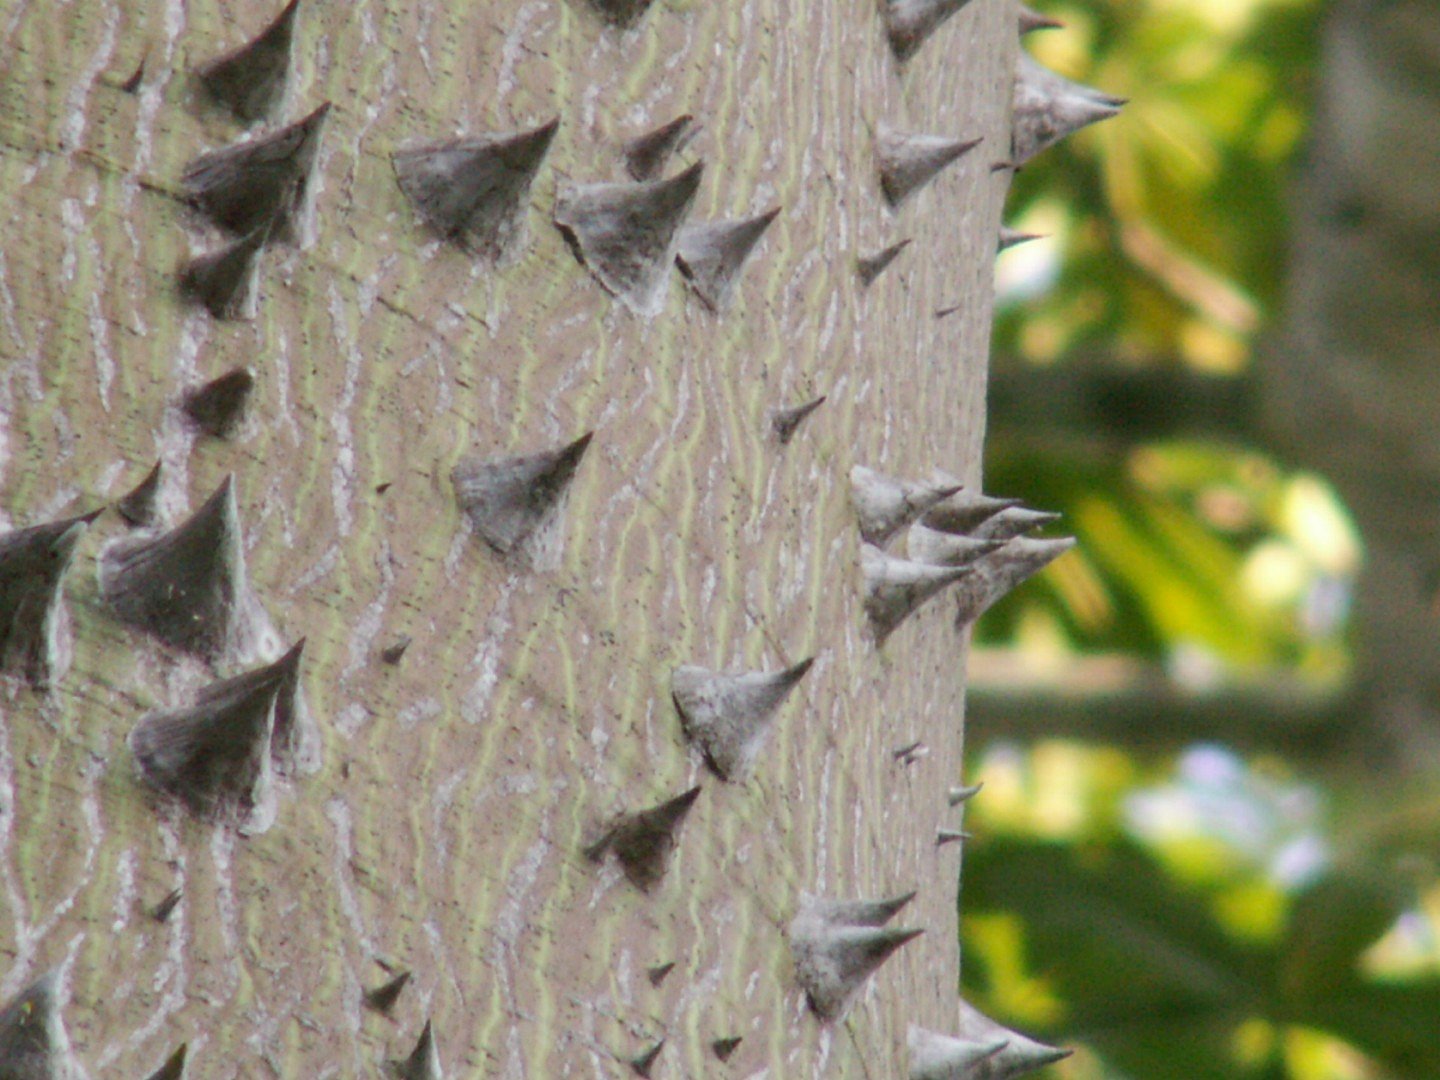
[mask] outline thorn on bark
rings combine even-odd
[[[122,518],[133,527],[144,527],[153,525],[156,521],[159,490],[162,483],[163,469],[162,462],[157,460],[156,464],[137,486],[115,503],[115,508]]]
[[[434,1040],[432,1022],[428,1018],[415,1047],[409,1057],[403,1060],[392,1059],[386,1062],[386,1073],[397,1080],[444,1080],[437,1047]]]
[[[391,665],[399,665],[413,640],[410,635],[402,634],[389,646],[383,649],[381,653],[381,658],[384,663]]]
[[[970,0],[884,0],[883,12],[889,43],[897,59],[903,62],[911,58],[923,43],[947,20],[962,8]]]
[[[183,896],[182,888],[176,888],[166,895],[149,913],[151,918],[158,922],[163,924],[167,922],[173,912],[179,904]]]
[[[652,318],[663,308],[668,271],[675,259],[680,230],[692,206],[703,172],[703,163],[698,162],[671,179],[634,183],[608,183],[562,187],[556,201],[553,219],[578,259],[605,289],[638,315]]]
[[[147,1080],[180,1080],[184,1077],[188,1053],[188,1044],[182,1043],[160,1067]]]
[[[674,962],[668,962],[664,964],[648,968],[647,971],[647,976],[653,987],[659,987],[676,966]]]
[[[929,528],[919,522],[914,522],[906,534],[907,551],[909,558],[915,561],[935,565],[958,566],[969,566],[984,556],[1002,547],[1007,541],[1003,539],[977,539],[971,536],[949,533]]]
[[[564,545],[564,510],[569,486],[593,435],[591,431],[565,447],[535,454],[492,460],[473,455],[461,460],[452,470],[451,479],[460,508],[486,543],[502,556],[510,557],[534,569],[548,569],[558,564]]]
[[[685,114],[628,142],[622,150],[626,171],[635,181],[650,181],[661,177],[670,159],[691,143],[701,128],[691,115]]]
[[[217,320],[240,320],[254,318],[257,303],[260,258],[271,231],[271,224],[266,222],[226,246],[193,259],[180,271],[180,288],[183,295],[191,301],[203,305]]]
[[[774,713],[812,666],[813,657],[777,673],[723,673],[685,664],[672,672],[672,694],[686,735],[699,745],[708,765],[724,781],[743,781],[749,777],[766,740]]]
[[[864,606],[870,621],[877,645],[882,644],[901,623],[942,590],[974,571],[974,567],[951,567],[935,566],[892,557],[874,545],[862,544],[861,552],[865,594]]]
[[[559,127],[558,117],[537,128],[523,132],[483,135],[397,152],[391,157],[398,183],[428,226],[437,234],[494,264],[513,251],[523,233],[531,186]]]
[[[892,207],[896,207],[933,180],[939,172],[977,145],[981,139],[961,140],[932,135],[903,133],[882,128],[876,138],[876,154],[882,189],[886,200]]]
[[[202,432],[217,438],[229,438],[237,432],[244,419],[246,407],[253,393],[256,381],[253,371],[246,367],[238,367],[213,380],[186,392],[183,396],[181,404],[182,409],[193,425]]]
[[[1021,500],[1010,498],[1002,499],[963,489],[926,511],[919,520],[922,525],[935,531],[971,536],[988,519],[1001,512],[1021,505]],[[954,482],[952,477],[937,473],[937,482]]]
[[[958,484],[943,482],[920,483],[904,481],[857,464],[850,472],[850,491],[860,533],[865,542],[881,548],[898,531],[944,500],[961,490]]]
[[[678,842],[679,830],[701,790],[698,785],[677,797],[651,808],[625,815],[596,843],[587,848],[585,854],[593,861],[601,861],[607,851],[614,854],[629,881],[643,891],[650,892],[664,877]]]
[[[780,410],[772,414],[771,424],[777,439],[781,445],[787,445],[802,422],[822,404],[827,400],[825,394],[798,406]]]
[[[1013,87],[1011,161],[1014,167],[1021,166],[1048,147],[1086,126],[1118,115],[1125,100],[1068,80],[1042,66],[1022,49],[1017,53]]]
[[[947,794],[948,804],[953,807],[963,804],[980,792],[983,787],[983,781],[974,785],[966,786],[955,786],[950,788]]]
[[[712,313],[720,314],[729,308],[740,271],[761,238],[780,212],[779,207],[747,219],[714,221],[687,226],[681,230],[677,244],[677,263],[681,272],[699,298]]]
[[[304,119],[261,137],[204,154],[191,161],[181,180],[190,201],[214,223],[237,235],[246,235],[271,223],[278,238],[289,239],[295,236],[295,222],[308,199],[317,160],[321,129],[331,106],[326,102]]]
[[[1015,6],[1017,11],[1018,32],[1021,36],[1042,29],[1062,28],[1064,24],[1057,20],[1036,11],[1023,4],[1016,2]]]
[[[923,1029],[913,1024],[908,1027],[907,1039],[909,1080],[997,1080],[1018,1074],[989,1072],[984,1066],[1009,1044],[1004,1038],[980,1040],[959,1039]]]
[[[858,258],[856,263],[857,273],[863,288],[869,288],[894,261],[898,256],[912,241],[906,238],[872,255]]]
[[[944,846],[948,844],[962,842],[971,838],[971,834],[965,831],[946,829],[941,829],[937,830],[936,847]]]
[[[1039,571],[1075,546],[1075,538],[1038,539],[1016,537],[994,552],[982,558],[967,569],[967,579],[956,589],[959,597],[956,618],[957,629],[968,626],[1013,588]]]
[[[661,1039],[646,1051],[636,1057],[629,1060],[630,1067],[639,1076],[649,1078],[654,1064],[665,1044],[665,1040]]]
[[[743,1037],[737,1036],[732,1036],[714,1040],[711,1044],[711,1048],[716,1058],[723,1062],[728,1060],[743,1041]]]
[[[248,43],[203,67],[198,74],[199,81],[209,98],[243,122],[250,123],[270,118],[279,112],[288,88],[292,63],[294,29],[299,0],[291,0],[268,27]]]
[[[853,906],[808,900],[789,926],[788,938],[798,980],[814,1012],[823,1023],[841,1021],[870,976],[900,947],[924,932],[920,929],[905,928],[891,929],[882,924],[895,913],[883,914],[887,902],[863,902]]]
[[[35,688],[45,688],[62,678],[69,665],[69,613],[64,603],[63,582],[81,537],[102,511],[95,512],[0,534],[0,672],[14,672]]]
[[[589,0],[590,5],[604,21],[622,29],[628,29],[638,22],[651,5],[654,0]]]
[[[986,1061],[984,1071],[976,1072],[979,1080],[1003,1080],[1024,1075],[1069,1057],[1072,1051],[1046,1045],[1007,1028],[982,1014],[962,999],[959,1003],[960,1017],[956,1036],[963,1041],[986,1044],[1003,1041],[1005,1045]]]
[[[1027,233],[1002,225],[1000,229],[997,246],[997,254],[1013,247],[1044,238],[1044,234]]]
[[[119,89],[123,92],[131,94],[137,94],[143,85],[148,57],[148,52],[140,60],[131,74],[120,84]]]
[[[363,1000],[366,1005],[373,1010],[388,1017],[403,990],[412,977],[410,971],[402,971],[382,985],[364,993]]]
[[[8,1080],[49,1080],[79,1075],[78,1066],[72,1054],[57,999],[57,974],[51,970],[30,984],[0,1012],[0,1076]]]

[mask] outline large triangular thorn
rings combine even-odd
[[[974,527],[969,534],[972,539],[987,540],[1008,540],[1019,537],[1060,520],[1063,515],[1053,512],[1034,510],[1022,505],[1017,505],[1001,509]]]
[[[876,154],[882,189],[887,202],[893,207],[899,205],[915,192],[930,182],[943,169],[978,144],[981,140],[961,140],[931,135],[902,133],[882,128],[876,138]]]
[[[299,674],[300,662],[306,640],[302,638],[291,649],[268,668],[279,673],[281,680],[276,700],[271,747],[272,764],[280,775],[311,774],[319,770],[321,763],[321,736],[309,710],[307,700],[301,689]]]
[[[1027,233],[1002,225],[1000,228],[997,245],[997,253],[1006,251],[1010,248],[1027,243],[1031,241],[1044,238],[1044,234]]]
[[[568,487],[592,437],[593,431],[562,448],[529,455],[492,460],[472,456],[461,460],[452,470],[451,479],[459,505],[481,537],[497,552],[538,570],[558,566],[564,543],[564,511]]]
[[[959,1006],[958,1038],[970,1042],[985,1044],[1003,1041],[1006,1045],[973,1071],[973,1080],[1012,1080],[1052,1064],[1070,1056],[1072,1051],[1046,1045],[1005,1027],[981,1013],[962,999]]]
[[[412,977],[410,971],[402,971],[382,985],[364,993],[363,1000],[366,1006],[383,1015],[389,1016],[401,993]]]
[[[190,706],[146,714],[128,737],[141,777],[152,787],[206,821],[237,825],[244,833],[262,833],[273,823],[275,808],[271,754],[277,700],[294,673],[295,649],[280,661],[204,687]]]
[[[698,162],[670,179],[636,183],[608,183],[563,187],[557,198],[553,219],[577,257],[605,289],[640,316],[653,317],[663,308],[669,269],[675,258],[680,230],[697,194],[703,171],[703,163]]]
[[[655,0],[590,0],[590,5],[604,20],[612,25],[627,29],[640,21],[640,16],[645,14]]]
[[[628,1062],[633,1072],[642,1077],[649,1078],[655,1063],[665,1044],[665,1040],[661,1039],[650,1048]]]
[[[908,1029],[908,1080],[973,1080],[990,1074],[977,1071],[1009,1045],[1005,1038],[976,1041],[955,1038],[927,1030],[912,1024]]]
[[[747,219],[711,221],[682,228],[677,244],[677,263],[682,274],[700,299],[712,312],[721,313],[728,308],[740,270],[758,242],[780,211],[778,207],[767,212]]]
[[[181,400],[181,408],[194,426],[204,433],[219,438],[228,438],[236,433],[243,421],[246,407],[254,390],[256,379],[253,371],[246,367],[238,367],[211,381],[186,392]]]
[[[180,271],[180,288],[183,295],[194,302],[203,305],[214,318],[221,320],[240,320],[253,318],[257,307],[260,257],[271,232],[270,222],[258,226],[239,239],[215,251],[196,257]]]
[[[408,1058],[402,1060],[392,1059],[386,1062],[386,1073],[397,1080],[443,1080],[443,1074],[437,1048],[434,1039],[431,1020],[427,1020],[418,1041]]]
[[[969,568],[966,579],[957,587],[958,601],[956,620],[957,628],[969,625],[1016,586],[1039,571],[1075,546],[1075,538],[1036,539],[1017,536],[995,552],[981,559]]]
[[[157,514],[158,498],[163,473],[162,462],[157,460],[156,464],[138,485],[114,504],[116,510],[124,520],[132,526],[141,527],[149,526],[155,523]]]
[[[920,524],[934,530],[961,535],[969,535],[985,521],[1004,510],[1021,505],[1021,500],[1013,498],[997,498],[963,488],[954,495],[926,511],[920,519]],[[946,474],[937,472],[934,478],[935,482],[959,482]]]
[[[813,907],[804,907],[789,926],[788,938],[798,980],[805,991],[811,1008],[822,1021],[831,1022],[843,1019],[853,1001],[869,978],[894,951],[923,932],[919,929],[847,924],[825,918]]]
[[[4,1080],[67,1080],[80,1072],[72,1054],[57,1000],[57,976],[52,970],[33,982],[0,1011],[0,1077]]]
[[[973,572],[974,567],[952,567],[934,566],[892,557],[874,545],[862,544],[861,551],[865,598],[864,603],[877,643],[881,644],[905,619],[945,588]]]
[[[782,446],[788,444],[801,423],[822,404],[826,401],[826,396],[822,395],[801,405],[776,411],[771,415],[771,425],[777,439]]]
[[[647,976],[652,986],[659,987],[665,979],[674,969],[676,965],[674,962],[668,962],[647,969]]]
[[[396,152],[392,160],[398,183],[428,226],[441,236],[494,263],[512,251],[523,232],[531,185],[559,127],[558,117],[543,125],[524,132],[484,135]]]
[[[766,739],[774,712],[811,667],[813,657],[778,673],[723,673],[685,664],[672,673],[672,694],[687,736],[699,744],[708,764],[722,780],[747,780]]]
[[[258,604],[249,591],[232,477],[227,477],[201,508],[176,529],[158,536],[123,539],[101,553],[99,581],[101,596],[120,619],[142,629],[170,645],[212,659],[231,651],[249,628]]]
[[[979,539],[969,536],[939,531],[916,522],[908,530],[906,539],[908,556],[913,560],[934,565],[968,566],[1007,543],[1002,539]]]
[[[100,515],[95,512],[0,534],[0,672],[13,672],[35,687],[46,687],[63,676],[69,665],[69,615],[63,600],[63,581],[78,544],[89,524]]]
[[[802,913],[808,918],[840,926],[860,926],[877,927],[886,925],[917,896],[916,891],[882,899],[832,900],[805,896],[802,901]]]
[[[948,483],[921,483],[904,481],[862,466],[853,466],[850,474],[851,498],[861,535],[865,542],[881,547],[900,529],[914,521],[931,508],[960,491],[960,485]]]
[[[679,830],[701,790],[698,786],[677,797],[652,808],[626,815],[596,844],[587,849],[586,855],[595,860],[602,859],[606,851],[613,852],[629,880],[643,891],[649,892],[662,880],[678,841]]]
[[[660,178],[671,157],[684,149],[699,132],[700,126],[691,115],[685,114],[628,142],[622,150],[626,171],[635,181],[648,181]]]
[[[1013,89],[1011,162],[1016,166],[1022,165],[1050,146],[1081,128],[1117,115],[1123,101],[1066,79],[1043,67],[1022,49],[1017,53]]]
[[[863,288],[868,288],[889,267],[903,250],[912,242],[906,238],[872,255],[860,257],[856,262],[856,271]]]
[[[1020,36],[1039,30],[1061,28],[1064,24],[1060,21],[1035,11],[1022,3],[1015,2],[1018,30]]]
[[[970,0],[883,0],[883,11],[888,39],[894,53],[901,62],[910,59],[923,43],[948,19],[961,9]]]
[[[291,0],[270,25],[249,43],[203,67],[198,74],[199,81],[209,97],[246,123],[267,119],[278,113],[284,100],[290,77],[295,23],[299,0]]]
[[[185,1070],[188,1053],[188,1044],[182,1043],[158,1069],[148,1077],[148,1080],[182,1080],[185,1074]]]
[[[275,232],[281,239],[294,236],[295,221],[306,204],[318,154],[319,137],[331,104],[325,103],[302,120],[262,137],[201,155],[190,163],[181,180],[192,204],[218,225],[240,236],[272,223]]]
[[[728,1060],[743,1041],[743,1036],[732,1036],[717,1039],[711,1042],[711,1048],[716,1058],[723,1062]]]
[[[964,786],[955,786],[948,789],[947,796],[947,802],[952,808],[968,801],[981,791],[983,787],[983,782],[974,785]]]

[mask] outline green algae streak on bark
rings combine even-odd
[[[1008,2],[975,0],[901,71],[871,0],[656,3],[631,30],[607,27],[580,0],[302,0],[288,122],[329,100],[310,242],[266,249],[255,321],[220,324],[178,296],[176,268],[222,241],[176,198],[186,162],[241,135],[231,118],[198,104],[188,73],[266,25],[277,3],[11,0],[0,9],[0,527],[24,526],[117,499],[162,458],[171,522],[234,472],[252,582],[287,644],[305,636],[304,683],[326,738],[321,774],[282,787],[277,825],[247,839],[159,811],[137,779],[124,737],[146,710],[180,704],[216,675],[112,623],[97,602],[95,554],[126,528],[113,512],[90,527],[67,581],[75,666],[48,694],[6,682],[0,695],[0,999],[48,965],[66,964],[70,1040],[93,1075],[146,1075],[187,1039],[198,1076],[370,1076],[384,1058],[405,1056],[430,1016],[448,1075],[471,1077],[625,1076],[630,1059],[665,1037],[652,1076],[899,1076],[907,1021],[944,1031],[955,1022],[955,847],[933,843],[960,767],[963,651],[942,604],[923,611],[877,651],[865,635],[847,472],[856,462],[918,478],[937,466],[978,480],[994,240],[1003,190],[1013,18]],[[731,310],[717,319],[673,277],[663,314],[635,318],[598,288],[549,221],[558,183],[622,179],[622,143],[685,112],[704,126],[671,169],[706,161],[695,221],[783,208],[742,276]],[[559,115],[561,126],[532,192],[526,243],[494,271],[428,234],[394,182],[391,152],[464,134],[524,130]],[[548,574],[515,573],[464,530],[448,475],[464,454],[527,454],[596,432],[572,485],[562,565]],[[930,931],[888,962],[845,1024],[823,1028],[803,1007],[782,934],[804,891],[840,897],[889,895],[919,889],[903,921]],[[684,742],[668,686],[675,665],[775,670],[815,654],[817,663],[783,708],[754,780],[722,785]],[[648,896],[581,853],[615,812],[652,805],[703,783],[667,878]],[[872,160],[880,124],[986,141],[898,212],[885,210]],[[194,439],[177,404],[185,390],[244,364],[257,374],[250,421],[234,440]],[[854,260],[909,235],[916,241],[888,273],[862,292]],[[388,1020],[360,1002],[389,975],[376,961],[415,972]],[[770,411],[829,395],[785,447],[770,432]],[[184,897],[164,924],[145,913],[176,887]],[[920,738],[931,753],[905,766],[891,752]],[[413,640],[398,666],[378,658],[402,634]],[[711,1041],[744,1037],[722,1066]],[[657,987],[646,969],[677,965]],[[121,87],[144,60],[137,92]]]

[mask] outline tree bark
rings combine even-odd
[[[955,1023],[957,845],[935,846],[936,827],[956,824],[943,790],[960,779],[964,649],[937,603],[876,649],[866,636],[846,476],[855,462],[918,478],[937,466],[978,481],[994,245],[1005,174],[1014,14],[1005,0],[970,3],[902,71],[871,3],[657,3],[632,30],[609,28],[582,2],[303,1],[290,120],[329,100],[312,244],[266,249],[256,321],[223,324],[179,298],[176,268],[219,242],[175,196],[187,161],[240,135],[233,122],[196,105],[189,72],[256,33],[279,4],[20,0],[0,11],[0,512],[0,527],[20,527],[113,502],[162,459],[171,523],[235,473],[251,578],[287,644],[307,637],[302,680],[326,736],[321,774],[284,787],[276,826],[250,839],[160,809],[137,778],[124,738],[145,711],[179,705],[218,674],[107,619],[96,596],[96,552],[127,529],[114,513],[90,527],[67,582],[76,661],[50,692],[0,686],[0,1000],[51,965],[64,965],[69,1036],[92,1075],[148,1075],[184,1040],[198,1076],[372,1076],[383,1058],[404,1057],[431,1016],[448,1076],[629,1076],[628,1059],[666,1039],[652,1076],[901,1076],[907,1021],[946,1031]],[[686,158],[707,162],[695,220],[782,208],[722,318],[673,281],[660,317],[635,318],[597,287],[548,221],[558,181],[620,180],[622,142],[687,111],[705,126]],[[559,114],[561,128],[534,186],[523,254],[493,273],[426,231],[394,182],[390,153],[413,143],[533,126]],[[568,547],[552,574],[513,572],[464,529],[448,476],[462,455],[528,453],[597,432],[570,491]],[[904,921],[930,931],[884,966],[848,1022],[825,1028],[804,1010],[782,934],[802,895],[888,896],[916,888]],[[718,783],[683,740],[668,685],[674,665],[776,670],[813,654],[818,662],[780,714],[768,753],[749,784]],[[668,877],[648,896],[581,854],[610,814],[658,802],[703,783]],[[871,150],[879,124],[986,141],[896,213],[883,206]],[[184,391],[242,364],[258,374],[249,423],[231,441],[193,435],[178,405]],[[389,1020],[360,1006],[362,993],[389,978],[380,961],[415,974]],[[784,447],[770,435],[770,410],[829,396]],[[867,291],[854,261],[907,236],[917,241]],[[164,924],[145,913],[177,887],[184,897]],[[413,639],[398,667],[378,659],[402,634]],[[919,740],[931,753],[904,765],[891,750]],[[711,1040],[744,1037],[723,1067]],[[645,970],[676,964],[657,987]],[[121,87],[143,61],[137,93]]]

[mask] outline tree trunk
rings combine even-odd
[[[628,1060],[665,1038],[651,1076],[901,1076],[907,1021],[946,1031],[955,1024],[957,846],[936,847],[936,827],[956,824],[943,792],[960,778],[964,645],[934,604],[876,648],[866,635],[847,476],[852,463],[919,478],[937,466],[978,481],[994,243],[1005,174],[1014,16],[1005,0],[972,2],[901,70],[870,0],[834,4],[657,2],[631,30],[610,28],[580,1],[302,0],[290,119],[333,101],[321,144],[313,243],[265,250],[256,320],[219,323],[178,296],[176,268],[221,241],[175,195],[187,161],[239,137],[235,123],[197,104],[188,74],[263,27],[279,3],[13,0],[0,11],[0,188],[6,220],[0,277],[0,527],[23,527],[117,500],[161,458],[167,519],[176,522],[234,473],[251,579],[287,645],[304,636],[303,685],[324,732],[323,771],[283,787],[277,824],[248,839],[160,807],[138,778],[124,739],[144,712],[180,705],[235,664],[208,669],[109,619],[97,598],[96,554],[127,529],[113,512],[88,529],[66,583],[75,663],[47,693],[6,677],[0,703],[0,1000],[63,964],[70,1038],[92,1075],[146,1076],[183,1040],[202,1076],[372,1076],[382,1059],[405,1056],[430,1016],[448,1076],[630,1076]],[[781,209],[723,317],[711,315],[673,274],[663,313],[634,317],[596,285],[549,222],[559,181],[620,180],[619,145],[685,111],[704,125],[684,159],[706,161],[695,220]],[[494,272],[426,230],[396,184],[389,157],[400,146],[537,125],[559,114],[559,132],[534,186],[522,254]],[[568,546],[556,571],[524,573],[494,556],[463,524],[448,477],[461,456],[525,454],[595,430],[570,492]],[[930,931],[884,966],[847,1022],[826,1028],[805,1010],[783,937],[803,893],[869,898],[920,890],[902,921]],[[669,690],[675,665],[776,670],[813,654],[817,664],[784,707],[753,781],[720,784],[684,740]],[[654,804],[703,783],[668,876],[648,895],[581,854],[613,813]],[[871,151],[879,124],[986,141],[896,213],[884,207]],[[248,421],[232,440],[195,435],[177,405],[184,391],[243,364],[258,376]],[[362,992],[387,980],[381,961],[415,974],[388,1019],[361,1006]],[[856,280],[855,261],[907,236],[916,241],[867,291]],[[829,399],[782,447],[769,413],[822,394]],[[146,912],[175,888],[184,897],[163,924]],[[931,752],[906,765],[891,752],[919,739]],[[397,666],[379,659],[403,634],[413,641]],[[711,1041],[744,1038],[723,1067]],[[646,970],[676,965],[656,986]]]

